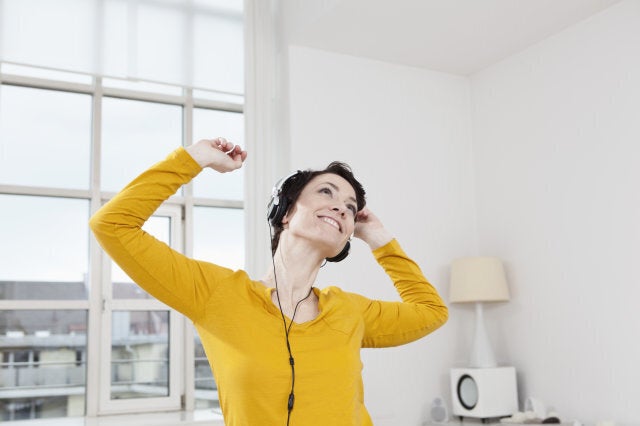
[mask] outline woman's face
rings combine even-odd
[[[308,182],[300,194],[296,202],[283,219],[283,226],[296,236],[305,238],[318,243],[327,250],[327,257],[331,257],[340,252],[354,231],[357,206],[355,191],[348,181],[336,174],[326,173],[315,177]]]

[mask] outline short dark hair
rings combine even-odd
[[[338,161],[333,161],[324,170],[309,170],[299,171],[288,178],[281,186],[279,198],[287,205],[285,215],[294,206],[299,196],[308,183],[315,177],[325,174],[335,174],[345,179],[353,188],[356,196],[357,212],[361,211],[366,205],[365,191],[362,185],[355,177],[349,165]],[[271,243],[272,254],[274,254],[278,246],[280,235],[284,228],[282,222],[283,216],[272,223],[274,228],[274,232],[272,236]]]

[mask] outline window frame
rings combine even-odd
[[[180,330],[185,328],[184,317],[177,312],[156,299],[119,299],[113,298],[113,288],[111,276],[111,268],[113,261],[102,250],[102,320],[100,356],[101,360],[100,381],[99,414],[112,414],[137,412],[142,404],[149,410],[157,411],[168,410],[179,410],[181,406],[181,391],[185,386],[180,373],[183,365],[181,361],[186,355],[183,346],[180,341]],[[169,311],[169,334],[168,338],[169,350],[169,388],[167,397],[154,397],[119,399],[111,399],[112,337],[112,316],[114,311]],[[152,216],[168,217],[170,221],[170,247],[180,252],[183,245],[181,217],[181,208],[176,205],[161,205]]]
[[[89,252],[88,277],[94,289],[86,300],[0,300],[0,310],[52,310],[83,310],[87,312],[87,324],[85,416],[92,417],[109,414],[158,411],[193,410],[195,398],[194,365],[194,333],[187,320],[171,309],[170,319],[170,383],[171,391],[169,397],[108,401],[110,397],[110,375],[103,372],[110,369],[110,355],[103,349],[112,345],[102,343],[105,330],[110,329],[111,317],[105,313],[119,306],[141,310],[166,310],[170,309],[155,299],[142,300],[132,304],[128,301],[116,301],[105,298],[105,287],[110,293],[109,268],[110,262],[105,260],[106,256],[93,236],[89,235]],[[114,196],[114,192],[102,191],[100,187],[102,108],[102,97],[111,97],[177,105],[182,108],[183,124],[182,145],[187,146],[193,142],[193,108],[218,110],[244,114],[244,103],[194,98],[194,89],[182,88],[182,96],[103,86],[101,77],[93,77],[89,84],[3,73],[0,67],[0,84],[86,94],[92,96],[90,165],[90,176],[89,189],[70,189],[0,184],[0,193],[7,194],[75,198],[89,201],[90,215],[95,213],[103,204]],[[246,209],[247,190],[242,200],[225,200],[193,197],[192,184],[183,186],[183,195],[173,196],[161,206],[159,212],[171,212],[172,230],[181,233],[173,242],[179,243],[175,248],[188,256],[192,255],[193,235],[193,206]]]

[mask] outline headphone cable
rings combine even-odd
[[[306,296],[296,303],[289,326],[287,326],[280,299],[275,264],[274,255],[272,252],[272,261],[277,300],[283,323],[285,334],[286,344],[289,356],[289,363],[291,367],[292,375],[292,380],[290,393],[287,402],[287,426],[289,426],[291,412],[292,412],[295,400],[294,390],[295,382],[295,361],[291,349],[289,338],[290,331],[294,321],[297,310],[301,302],[307,299],[311,294],[313,286],[311,286]],[[269,230],[271,239],[273,238],[271,226],[269,222]]]

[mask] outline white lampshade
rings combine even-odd
[[[450,285],[450,302],[474,302],[509,301],[509,292],[502,263],[499,258],[491,257],[465,257],[457,259],[452,262]]]
[[[476,319],[474,337],[469,360],[470,367],[479,368],[492,368],[497,366],[485,326],[482,306],[483,302],[509,301],[509,293],[502,263],[497,257],[466,257],[457,259],[452,262],[450,285],[450,302],[475,302]]]

